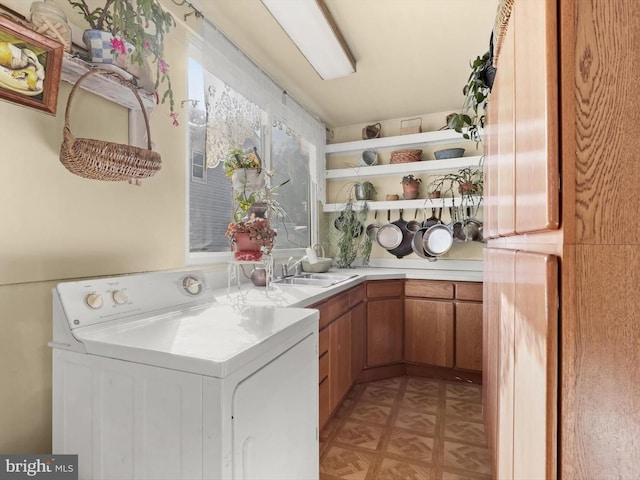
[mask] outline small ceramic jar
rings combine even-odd
[[[66,16],[63,11],[52,2],[46,0],[33,2],[30,9],[31,13],[31,21],[36,28],[36,31],[57,41],[64,45],[64,50],[69,52],[71,48],[71,29],[67,22]]]

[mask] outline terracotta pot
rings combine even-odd
[[[261,246],[257,243],[249,238],[249,233],[238,233],[235,237],[236,251],[260,251]]]
[[[403,195],[404,199],[414,199],[418,197],[419,187],[419,183],[415,181],[408,183],[402,183],[403,191]]]
[[[478,193],[479,189],[479,185],[474,183],[467,182],[463,182],[465,183],[460,184],[458,190],[460,194],[469,194]]]

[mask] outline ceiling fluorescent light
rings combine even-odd
[[[312,66],[321,77],[326,80],[346,76],[355,72],[355,60],[323,0],[262,0],[262,2]]]

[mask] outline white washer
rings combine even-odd
[[[63,283],[53,289],[53,424],[53,453],[79,454],[79,479],[195,479],[318,480],[318,312],[311,309],[217,305],[201,271],[155,273]]]

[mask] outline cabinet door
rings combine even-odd
[[[370,300],[367,304],[367,355],[366,362],[368,367],[403,362],[403,299],[388,299],[386,300]]]
[[[514,32],[515,80],[515,177],[516,233],[523,233],[557,229],[559,224],[558,76],[557,67],[557,0],[515,1],[509,27]]]
[[[515,269],[515,251],[486,248],[485,255],[483,338],[483,409],[488,448],[493,457],[493,469],[496,478],[513,478],[513,407],[514,373],[513,369],[514,347],[513,333],[514,327]]]
[[[557,261],[555,256],[522,252],[517,252],[515,267],[514,390],[513,454],[513,479],[556,479],[557,431],[557,394],[558,290]]]
[[[454,307],[452,302],[407,298],[405,302],[405,359],[409,362],[428,364],[446,367],[454,367]]]
[[[480,371],[482,368],[482,331],[483,327],[482,310],[482,304],[469,302],[457,302],[455,310],[455,364],[456,368]]]
[[[500,95],[501,91],[500,82],[500,72],[497,72],[492,91],[490,95],[490,102],[487,106],[484,133],[484,148],[485,158],[483,163],[484,191],[484,196],[483,219],[484,225],[483,232],[485,239],[490,239],[498,237],[497,213],[498,211],[498,196],[497,192],[498,184],[498,165],[497,163],[499,151],[498,144],[498,134],[499,130],[498,119],[498,111],[500,104]]]
[[[495,191],[497,195],[497,207],[496,214],[497,232],[501,237],[515,234],[515,130],[514,117],[515,89],[514,28],[509,28],[506,33],[501,51],[499,72],[500,78],[500,89],[498,115],[499,132],[498,137],[498,152],[496,160],[497,168],[497,187]]]
[[[329,326],[331,344],[329,353],[330,371],[330,392],[332,404],[332,411],[338,405],[351,386],[351,313],[347,312],[341,316]]]
[[[358,303],[351,311],[351,340],[352,380],[355,381],[359,375],[365,364],[366,344],[366,307],[365,303]]]

